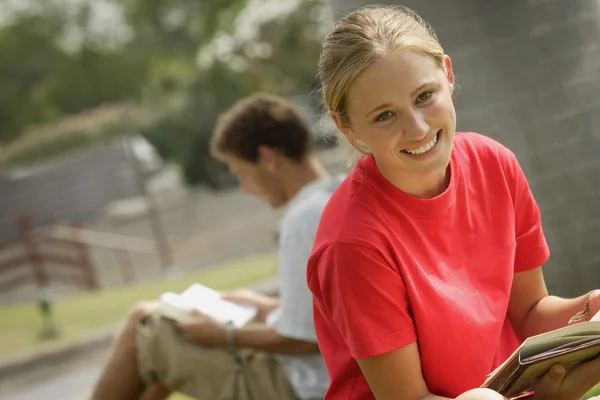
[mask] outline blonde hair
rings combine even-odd
[[[444,52],[433,29],[417,14],[407,7],[396,6],[369,5],[349,13],[336,22],[324,41],[319,62],[319,76],[325,109],[336,113],[343,124],[349,124],[347,112],[349,101],[349,94],[351,86],[360,73],[385,56],[389,51],[409,48],[418,51],[431,58],[436,65],[443,69]],[[365,147],[350,140],[351,145],[361,153],[366,153]]]

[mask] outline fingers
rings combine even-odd
[[[237,297],[236,295],[236,291],[220,291],[219,294],[221,298],[226,298]]]
[[[198,317],[204,317],[205,315],[203,313],[196,309],[192,309],[191,314],[193,315],[191,316]]]
[[[535,399],[541,399],[552,398],[552,395],[557,392],[559,388],[565,377],[566,373],[565,367],[559,364],[554,364],[550,369],[538,382],[535,387]]]
[[[243,291],[241,290],[235,290],[231,291],[226,291],[220,292],[220,295],[221,299],[222,299],[234,302],[241,302],[247,299],[249,295]]]
[[[582,377],[580,382],[582,387],[585,387],[590,389],[597,384],[600,383],[600,357],[597,358],[579,365],[570,372],[577,375]]]
[[[177,327],[183,331],[185,332],[186,331],[192,327],[197,326],[200,321],[201,323],[205,317],[206,319],[206,316],[201,312],[195,309],[189,312],[192,318],[184,321],[175,321]]]

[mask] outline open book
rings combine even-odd
[[[198,284],[193,284],[181,294],[172,293],[172,292],[163,293],[160,297],[157,311],[165,317],[181,322],[185,322],[189,321],[193,318],[192,311],[197,310],[206,315],[209,316],[222,323],[231,322],[237,327],[243,326],[256,316],[258,310],[254,307],[235,303],[229,301],[223,300],[218,292],[205,286]]]
[[[537,381],[548,372],[553,364],[560,363],[568,370],[583,362],[590,360],[600,355],[600,321],[590,321],[572,325],[543,334],[529,338],[501,365],[489,375],[483,386],[498,392],[506,397],[510,398],[531,390]]]

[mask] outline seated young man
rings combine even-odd
[[[109,359],[94,390],[93,399],[101,400],[134,399],[164,399],[174,390],[202,400],[229,399],[277,400],[322,398],[328,383],[328,375],[319,351],[313,325],[311,294],[306,285],[306,265],[322,210],[342,178],[331,178],[313,154],[310,129],[291,105],[279,97],[266,94],[256,94],[238,102],[218,119],[211,145],[213,155],[227,164],[238,179],[244,191],[259,198],[273,208],[285,207],[280,226],[278,262],[280,271],[280,298],[272,298],[247,290],[235,291],[224,296],[233,300],[257,306],[259,323],[234,330],[205,316],[197,315],[192,323],[178,324],[152,313],[153,303],[137,305],[128,316],[124,327],[116,339]]]

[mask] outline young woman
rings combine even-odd
[[[407,400],[457,398],[503,398],[480,388],[487,375],[516,349],[524,338],[567,325],[572,317],[585,309],[584,320],[600,310],[600,290],[572,300],[548,296],[541,268],[550,255],[540,222],[540,213],[514,153],[493,140],[475,133],[455,133],[456,116],[452,98],[455,82],[451,60],[444,52],[433,31],[419,16],[404,7],[370,6],[348,14],[338,22],[325,40],[319,66],[324,100],[339,130],[363,156],[330,200],[321,220],[308,267],[308,284],[314,296],[314,317],[320,347],[331,377],[326,399],[350,399]],[[577,399],[600,380],[600,358],[567,373],[561,366],[553,367],[537,386],[535,399]]]

